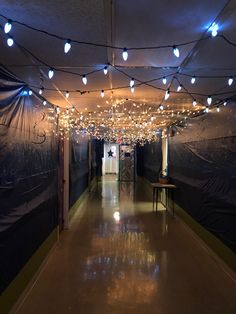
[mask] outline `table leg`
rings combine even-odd
[[[158,208],[158,204],[159,194],[159,190],[160,189],[156,188],[156,195],[155,204],[156,208],[155,209],[157,213]]]

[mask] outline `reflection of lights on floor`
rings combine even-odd
[[[119,222],[120,220],[120,213],[117,211],[115,211],[113,215],[114,218],[116,222]]]

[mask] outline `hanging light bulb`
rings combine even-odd
[[[126,61],[127,61],[128,57],[128,53],[127,48],[124,48],[122,54],[123,60]]]
[[[106,65],[103,70],[104,74],[107,75],[108,71],[108,67]]]
[[[165,76],[162,80],[163,84],[166,85],[167,81],[166,77]]]
[[[208,96],[207,101],[208,105],[211,105],[212,101],[212,97],[210,96]]]
[[[56,109],[56,113],[59,114],[60,113],[60,109],[57,105]]]
[[[220,112],[220,107],[218,105],[216,111],[219,112]]]
[[[233,82],[233,77],[230,77],[228,80],[228,85],[231,86]]]
[[[28,92],[29,95],[31,96],[33,92],[32,92],[31,88]]]
[[[5,23],[4,27],[4,31],[6,34],[10,32],[12,28],[12,22],[13,21],[9,20]]]
[[[196,99],[194,99],[192,104],[194,105],[192,106],[196,106],[197,102]]]
[[[131,88],[131,92],[134,93],[134,85],[132,85]]]
[[[69,97],[69,92],[67,90],[65,95],[68,100]]]
[[[53,68],[50,68],[48,72],[48,75],[49,79],[52,79],[53,75],[54,77],[54,72]]]
[[[12,37],[10,35],[7,40],[7,45],[10,47],[12,47],[14,43],[14,41]]]
[[[44,88],[42,86],[39,90],[39,94],[42,95],[43,93]]]
[[[177,93],[178,92],[182,89],[182,85],[180,84],[177,89]]]
[[[209,111],[209,109],[206,105],[205,112],[208,113]]]
[[[212,37],[216,37],[218,33],[219,27],[217,23],[213,22],[209,29],[207,30],[211,32]]]
[[[169,98],[170,94],[169,88],[165,93],[165,95],[164,99],[167,100]]]
[[[101,92],[101,97],[103,98],[105,94],[103,89]]]
[[[194,84],[196,80],[196,77],[194,75],[191,79],[191,84]]]
[[[227,101],[224,101],[223,105],[226,106],[227,105]]]
[[[179,58],[180,55],[179,50],[176,46],[173,46],[173,52],[176,57]]]
[[[160,110],[163,110],[164,108],[165,107],[161,104],[159,107]]]
[[[65,43],[64,48],[64,53],[67,54],[71,48],[71,40],[68,39]]]
[[[43,102],[44,107],[45,105],[46,107],[47,102],[45,99]]]
[[[83,74],[82,81],[85,86],[87,83],[87,77],[84,75]]]
[[[131,88],[134,84],[135,83],[133,77],[130,81],[130,86]]]

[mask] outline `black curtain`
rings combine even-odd
[[[187,121],[185,126],[186,128],[179,127],[174,129],[172,133],[174,136],[170,138],[169,147],[169,173],[174,183],[177,185],[176,198],[177,203],[204,227],[215,235],[220,239],[230,248],[235,251],[236,249],[236,126],[235,122],[236,108],[236,104],[231,102],[227,107],[223,107],[220,113],[212,110],[209,114]]]
[[[158,181],[159,173],[161,169],[162,159],[161,139],[159,139],[159,141],[154,143],[146,144],[144,146],[142,150],[142,157],[139,156],[139,158],[142,158],[143,163],[143,167],[142,172],[144,177],[151,182],[156,182]]]
[[[54,109],[50,106],[42,106],[42,100],[35,94],[30,95],[28,87],[5,68],[0,66],[0,293],[4,290],[35,251],[47,237],[57,224],[57,172],[58,146],[56,136]]]

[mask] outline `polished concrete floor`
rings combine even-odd
[[[173,217],[165,211],[161,210],[156,214],[152,212],[152,203],[145,198],[145,194],[142,188],[131,183],[119,183],[111,179],[104,180],[90,196],[75,216],[70,229],[62,233],[58,245],[50,256],[38,279],[14,313],[23,314],[52,314],[56,313],[99,314],[111,313],[121,314],[125,313],[186,314],[236,314],[236,285],[233,279],[223,270],[221,266],[201,244],[192,233],[179,219]]]

